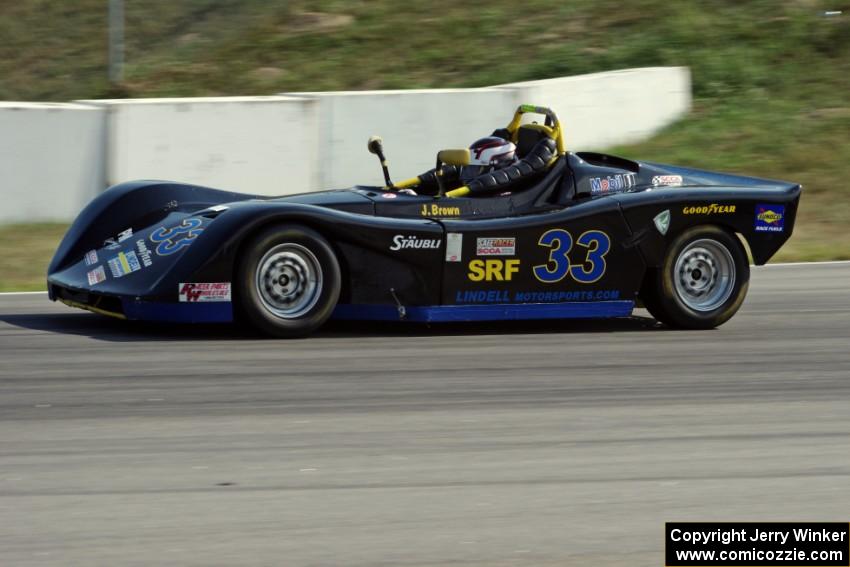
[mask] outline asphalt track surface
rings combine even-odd
[[[756,268],[744,309],[719,330],[697,332],[668,331],[641,316],[619,321],[424,327],[335,325],[307,340],[260,340],[227,327],[199,328],[131,325],[49,303],[44,295],[0,296],[0,565],[531,565],[662,566],[663,522],[675,520],[849,520],[850,507],[850,263]]]

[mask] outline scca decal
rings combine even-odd
[[[468,278],[472,281],[511,281],[514,274],[519,273],[520,259],[514,259],[505,260],[497,259],[474,259],[469,262],[469,269]]]
[[[153,231],[150,236],[150,240],[158,245],[155,250],[158,256],[170,255],[188,246],[203,232],[202,221],[197,218],[186,218],[181,221],[181,224],[170,228],[161,227]]]
[[[544,233],[538,241],[538,245],[550,248],[549,258],[546,264],[534,266],[533,273],[538,280],[544,283],[557,283],[569,275],[578,283],[587,284],[594,283],[603,277],[607,268],[605,257],[610,250],[610,239],[607,234],[599,230],[590,230],[583,233],[575,240],[575,244],[587,249],[585,257],[580,264],[571,265],[569,254],[573,246],[573,239],[570,233],[562,229],[553,229]]]

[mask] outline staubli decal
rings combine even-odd
[[[736,212],[736,205],[722,205],[713,203],[709,205],[691,206],[685,206],[682,211],[684,215],[697,215],[720,214],[730,214]]]
[[[395,235],[392,240],[392,244],[389,248],[389,250],[394,251],[406,249],[439,249],[441,244],[441,239],[422,239],[415,236]]]

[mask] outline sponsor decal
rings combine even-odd
[[[141,265],[134,251],[130,251],[128,252],[121,252],[115,257],[109,260],[108,263],[111,273],[114,278],[119,278],[141,269]]]
[[[231,302],[231,286],[230,282],[221,282],[219,283],[178,283],[179,302]]]
[[[114,250],[120,248],[120,244],[118,244],[114,238],[109,238],[103,242],[104,246],[109,250]]]
[[[381,197],[387,199],[393,199],[397,198],[397,195],[394,193],[390,192],[386,192],[381,195]]]
[[[556,303],[586,301],[604,301],[617,300],[621,297],[619,290],[571,291],[518,291],[514,292],[506,290],[465,290],[455,292],[455,304],[498,303]]]
[[[692,215],[723,214],[730,214],[736,212],[736,205],[721,205],[714,203],[709,205],[693,206],[685,206],[682,211],[684,215]]]
[[[476,255],[481,256],[511,256],[515,254],[515,238],[511,237],[489,237],[485,238],[477,238]]]
[[[393,244],[389,248],[389,250],[394,251],[405,249],[439,249],[441,244],[441,239],[421,239],[416,236],[395,235],[392,240]]]
[[[463,235],[460,233],[447,233],[446,238],[446,253],[445,262],[460,262],[462,255],[462,243]]]
[[[155,249],[157,255],[164,256],[172,254],[190,245],[204,230],[201,219],[197,218],[187,218],[182,220],[179,225],[167,228],[163,227],[158,228],[151,233],[150,238],[151,242],[157,245]]]
[[[611,191],[621,191],[635,186],[635,174],[617,174],[604,177],[594,177],[590,178],[591,192],[593,194],[605,193]]]
[[[671,215],[669,210],[665,210],[655,216],[653,220],[656,227],[660,234],[664,235],[668,232],[670,224]]]
[[[106,275],[105,271],[104,266],[100,265],[95,269],[88,272],[87,273],[88,284],[92,286],[97,284],[106,280]]]
[[[469,262],[468,267],[468,279],[471,281],[511,281],[514,274],[519,273],[520,263],[520,259],[514,259],[504,260],[498,259],[474,259]]]
[[[653,186],[678,186],[682,185],[683,181],[682,176],[678,175],[661,175],[659,176],[654,176],[651,181]]]
[[[755,231],[760,232],[783,232],[784,228],[785,212],[785,205],[758,204],[755,210]]]
[[[90,266],[98,263],[98,256],[96,250],[89,250],[85,255],[84,261],[87,266]]]
[[[133,233],[133,232],[132,228],[129,228],[124,231],[118,234],[117,238],[117,242],[120,243],[132,237]]]
[[[144,239],[138,239],[136,242],[138,253],[144,267],[150,267],[152,264],[152,255],[150,251],[147,247]]]
[[[440,217],[451,216],[459,216],[461,213],[460,208],[456,206],[444,206],[434,203],[432,204],[423,204],[420,212],[422,216],[436,216]]]

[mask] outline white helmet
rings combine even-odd
[[[470,165],[502,167],[511,163],[515,160],[516,145],[511,142],[502,138],[494,136],[490,136],[475,141],[470,147]]]

